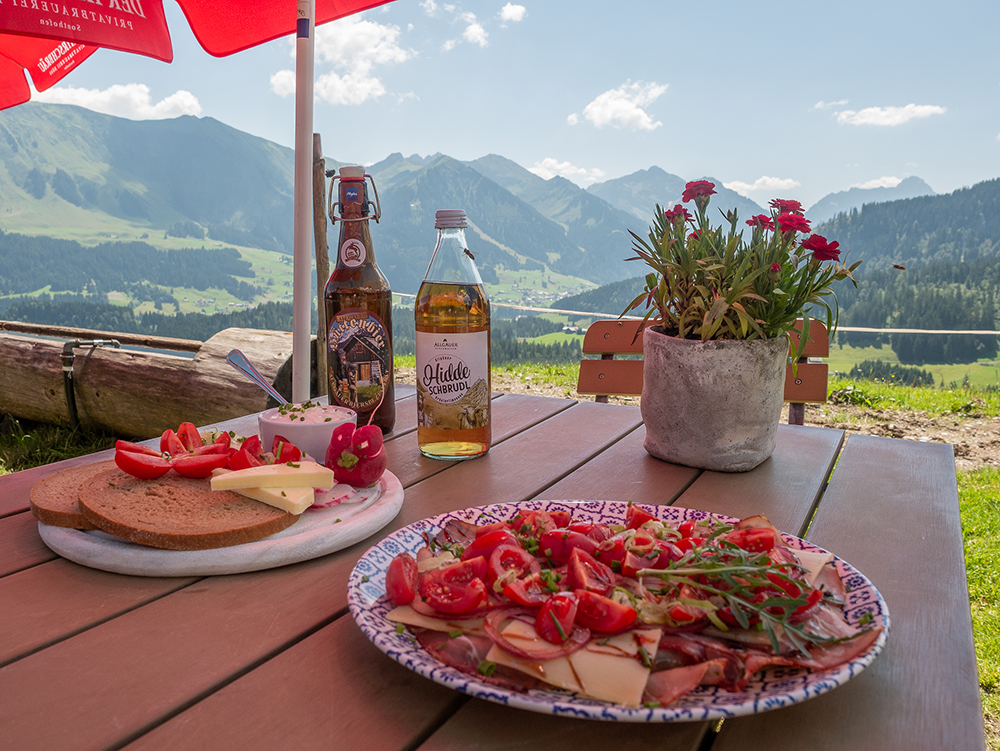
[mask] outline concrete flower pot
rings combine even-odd
[[[644,330],[644,379],[641,408],[646,430],[645,449],[653,456],[669,462],[716,471],[739,472],[752,469],[769,457],[775,448],[777,430],[782,408],[788,344],[786,339],[705,341],[680,339],[665,335],[660,327],[650,327]]]

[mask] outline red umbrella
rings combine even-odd
[[[292,401],[303,401],[309,398],[309,371],[311,231],[312,211],[313,27],[323,23],[392,1],[388,0],[294,0],[265,0],[177,0],[201,46],[212,55],[225,56],[295,32],[296,36],[295,201],[294,233]],[[141,54],[170,62],[173,56],[162,0],[107,0],[103,3],[88,0],[32,0],[25,2],[4,3],[0,21],[0,110],[28,101],[31,94],[24,75],[27,70],[37,90],[42,91],[56,83],[100,47]]]

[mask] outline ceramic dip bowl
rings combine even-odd
[[[339,426],[345,423],[352,423],[356,425],[357,415],[355,411],[345,407],[319,404],[310,401],[299,404],[289,404],[263,411],[258,417],[259,430],[263,451],[271,451],[275,436],[281,436],[295,445],[304,453],[309,455],[321,465],[324,461],[333,431]]]

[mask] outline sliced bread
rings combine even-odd
[[[116,468],[94,475],[80,487],[80,504],[84,517],[99,529],[138,544],[173,550],[200,550],[227,547],[255,541],[285,529],[298,520],[297,516],[230,491],[212,491],[208,480],[184,478],[172,472],[156,480],[139,480]]]
[[[110,460],[80,466],[58,472],[47,477],[36,484],[30,491],[30,510],[38,521],[51,526],[64,527],[85,530],[95,529],[94,525],[85,519],[79,506],[79,488],[83,482],[96,474],[115,468],[115,462]]]

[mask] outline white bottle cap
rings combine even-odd
[[[461,228],[467,228],[468,225],[465,211],[460,209],[455,209],[451,210],[437,210],[435,220],[435,229]]]

